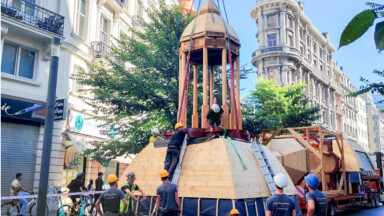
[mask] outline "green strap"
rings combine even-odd
[[[239,153],[236,147],[236,145],[235,145],[230,137],[226,137],[227,130],[224,128],[222,128],[224,131],[223,137],[229,140],[238,156],[245,170],[246,168],[247,170],[247,167],[245,163]]]

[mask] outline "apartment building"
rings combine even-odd
[[[92,141],[110,139],[111,135],[102,134],[98,127],[99,123],[92,119],[93,115],[92,108],[85,103],[81,97],[91,94],[70,77],[81,70],[87,71],[87,62],[98,61],[110,54],[110,47],[125,34],[129,34],[129,28],[142,29],[142,23],[148,21],[146,9],[157,6],[158,1],[152,0],[59,0],[55,1],[41,0],[2,0],[2,23],[1,37],[2,41],[1,88],[2,93],[1,97],[2,115],[1,123],[2,143],[1,147],[2,177],[2,194],[9,194],[9,186],[18,171],[24,174],[23,187],[37,191],[39,183],[45,113],[40,108],[46,104],[50,58],[50,48],[52,40],[56,37],[62,39],[59,64],[58,81],[56,97],[67,101],[66,119],[55,123],[51,157],[51,164],[49,180],[49,188],[53,189],[67,186],[70,180],[74,178],[78,172],[86,172],[86,183],[90,179],[95,179],[99,171],[104,172],[105,176],[111,173],[120,174],[132,159],[133,155],[103,164],[96,163],[82,156],[82,150],[91,147]],[[179,6],[179,0],[165,0],[166,4]],[[21,114],[17,112],[32,107],[32,111]]]
[[[345,138],[353,140],[359,143],[364,149],[369,149],[367,113],[363,97],[348,97],[347,95],[355,91],[356,89],[349,80],[348,76],[343,73],[342,69],[332,57],[335,48],[330,41],[330,37],[329,33],[322,33],[313,25],[311,21],[304,13],[304,3],[292,0],[258,0],[256,4],[251,10],[251,15],[256,21],[258,30],[256,36],[258,43],[258,48],[252,55],[252,63],[257,69],[258,77],[275,80],[282,85],[292,85],[299,81],[303,82],[307,84],[306,94],[310,101],[310,105],[320,106],[321,119],[315,123],[331,130],[342,131]]]

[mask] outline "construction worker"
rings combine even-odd
[[[217,104],[213,104],[206,117],[206,121],[210,128],[211,133],[213,130],[213,128],[220,127],[223,121],[223,116],[224,110]]]
[[[134,201],[136,202],[140,200],[139,199],[134,195],[135,191],[139,191],[142,195],[142,199],[141,197],[140,202],[144,202],[146,199],[146,195],[143,190],[139,188],[140,187],[133,182],[136,180],[135,173],[133,172],[131,172],[126,175],[127,179],[126,183],[121,187],[121,189],[124,193],[127,199],[128,206],[127,210],[124,215],[129,216],[135,216]],[[123,202],[120,202],[120,211],[123,212],[123,208],[124,206]]]
[[[175,130],[176,130],[171,137],[169,144],[168,142],[168,147],[166,156],[164,164],[164,169],[168,171],[169,173],[169,180],[172,181],[173,175],[179,160],[180,150],[187,132],[183,132],[183,125],[182,123],[178,123],[176,124],[175,125]]]
[[[239,211],[235,208],[233,208],[230,212],[229,216],[236,216],[240,215]]]
[[[267,208],[266,216],[278,216],[282,215],[287,216],[295,216],[296,214],[295,206],[295,202],[292,198],[285,194],[284,195],[283,189],[287,186],[288,180],[286,175],[280,173],[274,176],[274,181],[276,190],[276,194],[268,198],[266,202],[266,210]]]
[[[158,216],[160,212],[160,205],[161,207],[161,215],[164,216],[176,216],[180,213],[181,209],[180,198],[179,200],[177,185],[172,183],[168,181],[169,173],[165,170],[160,171],[160,176],[162,183],[157,189],[156,212],[156,216]]]
[[[160,136],[160,132],[158,128],[154,128],[152,131],[152,135],[150,139],[150,143],[154,143],[154,142],[159,140],[163,140],[164,139]]]
[[[314,174],[308,174],[308,175],[304,177],[304,179],[308,188],[309,192],[306,193],[307,208],[308,212],[307,216],[324,216],[326,215],[327,205],[327,199],[326,195],[322,192],[317,190],[317,189],[319,185],[319,181],[318,177]]]
[[[127,200],[122,191],[117,188],[118,187],[117,183],[118,179],[117,175],[111,174],[107,177],[107,183],[111,184],[110,185],[110,189],[103,193],[96,202],[95,206],[98,214],[101,216],[119,216],[124,214],[122,212],[126,212],[127,206]],[[123,209],[120,213],[120,199],[124,204]],[[100,207],[101,202],[103,205],[103,209],[104,215],[102,212],[100,208]]]

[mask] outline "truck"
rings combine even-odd
[[[342,133],[330,131],[319,126],[313,126],[309,127],[302,127],[277,129],[273,131],[265,131],[260,136],[260,140],[278,159],[282,164],[295,185],[297,192],[297,199],[303,214],[307,213],[305,195],[307,191],[305,185],[304,176],[310,173],[317,175],[320,181],[320,185],[318,189],[325,193],[327,197],[327,211],[328,215],[335,215],[336,209],[339,209],[352,206],[368,206],[374,208],[378,207],[380,202],[384,202],[382,168],[382,153],[371,154],[367,152],[359,145],[355,141],[344,139]]]

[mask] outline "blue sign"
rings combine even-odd
[[[109,133],[110,138],[114,138],[116,135],[116,130],[115,126],[112,126]]]
[[[7,117],[21,119],[40,122],[44,122],[44,118],[39,117],[34,115],[34,112],[39,110],[43,108],[42,104],[37,104],[21,101],[4,98],[1,98],[1,116],[3,117]]]
[[[82,131],[80,130],[84,127],[83,126],[84,121],[82,116],[81,115],[77,115],[75,119],[75,127],[78,131]]]

